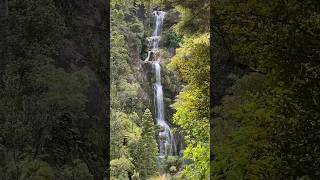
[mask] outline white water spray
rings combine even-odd
[[[163,91],[161,83],[161,68],[159,62],[160,61],[157,61],[153,63],[154,71],[155,69],[156,82],[154,85],[154,93],[156,105],[155,109],[156,111],[156,121],[159,126],[161,126],[162,130],[159,134],[160,144],[159,143],[160,151],[160,158],[162,158],[166,156],[167,155],[176,155],[176,144],[175,139],[170,127],[165,120],[164,113],[164,112]]]

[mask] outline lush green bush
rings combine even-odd
[[[120,157],[122,158],[117,159],[113,159],[110,163],[111,167],[110,166],[111,174],[111,179],[124,180],[128,179],[128,173],[132,173],[133,175],[133,171],[134,167],[130,160],[126,158]]]

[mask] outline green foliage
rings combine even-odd
[[[166,156],[162,163],[164,165],[162,165],[164,170],[166,171],[164,172],[176,172],[176,171],[172,171],[173,167],[172,169],[173,166],[177,171],[177,168],[179,169],[181,167],[182,163],[182,159],[180,157],[176,156]]]
[[[212,173],[213,179],[276,179],[317,179],[319,175],[319,158],[318,132],[319,126],[319,72],[317,59],[319,59],[318,47],[320,43],[318,32],[319,17],[314,14],[319,14],[319,3],[315,1],[288,1],[273,0],[269,2],[257,0],[253,1],[215,1],[216,18],[230,41],[231,51],[237,57],[239,62],[246,65],[252,70],[260,73],[251,73],[238,79],[230,91],[230,95],[223,98],[222,104],[214,109],[218,116],[215,120],[217,125],[214,129],[215,145],[215,159],[212,163],[213,169]]]
[[[139,172],[138,174],[135,170],[134,173],[132,177],[132,180],[140,180],[140,177]]]
[[[162,35],[160,43],[160,46],[168,47],[172,48],[176,48],[179,47],[182,40],[182,39],[181,35],[179,35],[175,32],[174,31],[171,27],[169,30],[165,31]]]
[[[210,25],[209,20],[210,16],[209,13],[210,5],[210,1],[208,0],[169,0],[178,11],[180,14],[181,19],[179,21],[175,28],[176,28],[177,32],[185,36],[202,34],[203,33],[208,33],[210,30]]]
[[[210,66],[209,62],[210,52],[209,34],[204,34],[198,37],[186,38],[182,46],[176,50],[176,55],[172,59],[172,61],[169,66],[172,69],[177,70],[183,79],[189,84],[196,87],[201,87],[204,91],[209,89],[205,88],[209,86],[210,80],[210,76],[208,76],[210,73]]]
[[[184,152],[184,158],[193,160],[193,164],[186,167],[181,174],[180,178],[199,179],[206,179],[209,175],[209,128],[209,86],[210,82],[209,45],[209,34],[204,34],[200,36],[186,39],[182,45],[177,51],[176,55],[172,59],[172,61],[169,65],[170,68],[178,71],[181,76],[187,83],[187,84],[179,94],[177,99],[173,106],[176,110],[173,120],[176,124],[183,128],[185,134],[185,138],[188,146]]]
[[[140,178],[145,179],[149,177],[155,173],[157,169],[157,164],[158,146],[155,139],[155,132],[154,125],[152,117],[152,115],[149,109],[146,109],[142,117],[142,121],[141,128],[142,129],[141,138],[138,142],[130,144],[131,149],[130,147],[131,154],[133,158],[133,162],[139,173],[140,177]]]
[[[140,139],[141,130],[134,124],[133,120],[128,117],[125,113],[121,112],[116,112],[116,111],[111,113],[111,120],[112,120],[110,124],[111,128],[110,130],[115,133],[111,136],[111,142],[110,155],[111,159],[123,157],[121,156],[128,156],[128,151],[127,147],[123,144],[124,138],[125,140],[130,142],[132,141],[136,141]]]
[[[171,166],[169,169],[170,174],[171,173],[173,173],[177,172],[177,168],[175,166]]]
[[[141,65],[134,61],[140,61],[136,56],[142,53],[145,37],[144,27],[142,21],[135,15],[136,7],[133,1],[113,1],[111,15],[111,68],[111,109],[110,130],[113,132],[110,138],[111,166],[111,179],[128,179],[130,175],[132,179],[145,179],[156,172],[156,160],[158,148],[155,138],[155,130],[150,110],[145,111],[145,107],[150,105],[142,100],[144,94],[140,93],[144,91],[140,84],[145,82],[139,82],[139,74],[136,67]]]
[[[128,159],[124,158],[118,158],[120,159],[115,159],[110,162],[111,168],[111,179],[115,179],[122,180],[128,179],[128,173],[131,172],[132,174],[133,170],[133,164]]]
[[[93,180],[93,177],[89,171],[87,164],[82,161],[83,160],[77,159],[75,160],[73,160],[71,165],[66,166],[63,168],[62,175],[61,179],[64,180],[70,180],[74,179],[85,180]]]
[[[1,47],[1,52],[0,83],[0,152],[1,156],[0,179],[53,179],[60,177],[61,167],[70,163],[81,156],[86,160],[90,161],[90,154],[96,156],[96,163],[101,162],[101,149],[96,148],[96,137],[92,137],[81,126],[91,127],[92,122],[87,113],[89,78],[89,67],[68,68],[61,65],[62,56],[66,41],[65,36],[68,32],[66,25],[67,19],[57,6],[58,2],[51,0],[38,0],[14,1],[9,0],[9,13],[4,24],[6,29],[6,37],[2,39],[0,45],[4,44],[5,48]],[[93,178],[86,165],[86,169],[79,164],[80,171],[76,177],[89,180]],[[90,174],[90,178],[81,174],[82,172]],[[97,173],[101,167],[93,169]],[[104,135],[97,133],[96,136],[104,137]],[[104,175],[96,173],[97,178]]]
[[[61,40],[65,32],[65,26],[62,18],[57,11],[52,0],[27,0],[19,3],[19,7],[13,8],[13,2],[9,0],[9,6],[10,12],[8,17],[9,21],[8,25],[12,30],[9,34],[7,38],[7,45],[8,51],[11,51],[6,58],[12,58],[18,61],[18,58],[34,56],[34,55],[39,54],[50,55],[57,54],[59,45],[61,47]]]
[[[111,53],[111,97],[118,97],[116,98],[111,98],[111,106],[114,108],[121,109],[130,113],[135,111],[139,111],[142,115],[144,107],[143,103],[138,98],[137,94],[141,89],[140,85],[135,78],[133,74],[135,73],[133,69],[133,60],[129,58],[132,52],[140,52],[142,47],[143,25],[141,21],[130,11],[121,8],[117,9],[113,8],[111,14],[111,46],[112,44]],[[131,2],[130,9],[134,9],[133,2]],[[125,15],[131,17],[129,18],[125,18]],[[126,14],[129,11],[131,13]]]

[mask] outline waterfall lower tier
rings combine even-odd
[[[157,125],[161,127],[162,128],[160,132],[159,133],[159,143],[160,141],[159,147],[160,153],[160,157],[164,157],[167,155],[178,155],[177,150],[175,138],[173,133],[172,132],[170,127],[164,118],[164,108],[163,95],[163,91],[161,83],[161,69],[160,65],[158,61],[157,61],[153,63],[153,65],[155,73],[156,81],[154,85],[155,108]]]

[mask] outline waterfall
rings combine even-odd
[[[176,141],[173,133],[168,123],[165,119],[164,113],[163,90],[161,83],[161,72],[160,59],[158,55],[158,51],[159,43],[161,36],[161,34],[165,12],[161,11],[154,11],[153,14],[156,17],[155,28],[151,38],[150,36],[148,39],[152,46],[151,50],[148,53],[148,55],[144,62],[148,62],[152,57],[152,63],[155,74],[155,78],[156,80],[153,86],[154,88],[154,96],[155,118],[157,125],[163,129],[159,133],[159,159],[169,155],[178,155]]]
[[[167,155],[177,155],[176,142],[173,134],[170,127],[166,121],[165,122],[164,113],[163,90],[162,88],[161,81],[161,68],[159,62],[160,61],[157,61],[153,63],[153,65],[155,72],[156,81],[154,85],[154,89],[155,105],[156,119],[157,125],[158,125],[163,129],[159,134],[159,142],[160,142],[159,146],[160,156],[161,158],[166,156]]]
[[[156,19],[155,29],[154,30],[152,36],[147,39],[150,43],[151,41],[152,49],[148,51],[148,55],[146,59],[145,58],[145,62],[147,62],[149,61],[151,56],[153,55],[154,57],[158,52],[159,42],[161,37],[160,36],[162,28],[164,18],[165,14],[165,12],[161,11],[155,11],[154,10],[153,15],[155,15]]]

